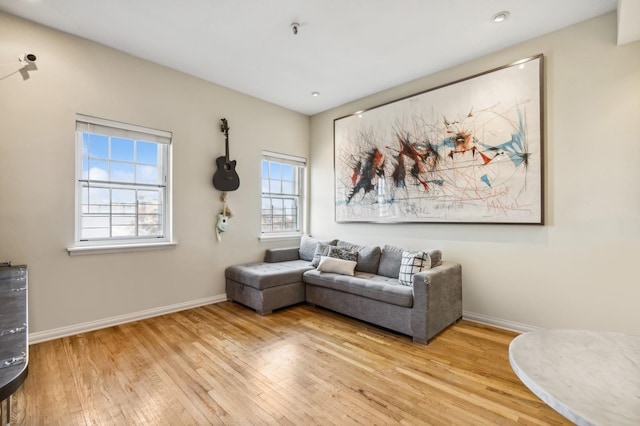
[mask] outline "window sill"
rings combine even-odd
[[[144,243],[132,244],[109,245],[93,246],[82,246],[70,247],[66,249],[70,256],[94,254],[102,254],[122,252],[144,251],[149,250],[171,249],[177,247],[177,242],[172,241],[170,242]]]
[[[274,234],[262,235],[259,237],[259,241],[273,241],[294,240],[300,240],[300,239],[303,234],[301,233],[296,233],[294,234]]]

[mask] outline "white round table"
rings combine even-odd
[[[515,373],[530,390],[546,403],[565,417],[579,425],[640,425],[640,336],[633,336],[620,333],[577,330],[551,330],[532,331],[518,336],[511,342],[509,349],[510,363]]]

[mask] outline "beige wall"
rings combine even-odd
[[[311,121],[311,232],[321,236],[334,236],[364,244],[393,244],[411,247],[443,248],[445,258],[463,264],[463,299],[465,314],[493,322],[516,326],[584,328],[619,331],[640,334],[640,287],[636,269],[640,247],[640,146],[640,42],[616,48],[616,15],[612,13],[568,28],[314,116]],[[405,225],[379,224],[338,224],[334,222],[332,181],[333,177],[333,119],[491,69],[539,53],[545,54],[546,103],[545,180],[546,226],[417,224]]]
[[[640,334],[640,316],[636,307],[640,296],[634,265],[640,246],[640,134],[636,130],[640,109],[640,42],[615,47],[615,14],[610,14],[421,79],[312,117],[309,147],[309,118],[264,102],[101,46],[0,13],[0,64],[15,62],[18,54],[31,50],[38,55],[38,68],[27,81],[0,65],[0,259],[30,265],[30,331],[45,332],[193,301],[224,297],[223,268],[229,264],[259,259],[269,244],[259,243],[259,161],[262,148],[311,158],[311,232],[320,236],[338,236],[355,242],[443,248],[446,258],[464,265],[464,313],[481,318],[542,327],[575,327],[625,331]],[[335,118],[537,54],[545,54],[546,70],[545,198],[547,222],[546,226],[412,224],[408,225],[335,224],[333,216],[333,150],[332,127]],[[172,131],[174,135],[174,225],[177,248],[169,250],[69,257],[65,250],[74,240],[74,113],[82,113]],[[229,195],[233,227],[218,244],[213,230],[220,201],[210,182],[216,157],[222,155],[224,139],[218,128],[222,116],[230,121],[231,156],[237,158],[242,187]]]
[[[261,259],[266,245],[258,243],[260,200],[260,158],[262,149],[308,157],[309,123],[308,117],[96,44],[0,13],[0,64],[16,62],[19,54],[32,50],[38,56],[37,69],[26,82],[19,73],[7,76],[12,67],[0,66],[0,259],[28,264],[30,283],[29,303],[30,332],[43,332],[197,300],[224,297],[223,269],[229,264]],[[79,256],[69,256],[65,249],[74,242],[74,137],[76,112],[166,130],[173,132],[174,234],[179,246],[169,250]],[[215,216],[222,206],[211,182],[217,156],[224,154],[224,137],[219,128],[221,117],[229,119],[231,157],[237,159],[241,185],[238,191],[229,194],[229,206],[234,216],[221,244],[215,240]]]

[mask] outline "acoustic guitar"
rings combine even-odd
[[[226,118],[221,118],[221,130],[225,135],[225,156],[219,156],[216,160],[217,169],[213,177],[213,184],[216,189],[226,192],[238,189],[239,185],[239,177],[235,169],[237,161],[229,159],[229,128]]]

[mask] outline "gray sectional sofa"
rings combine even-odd
[[[425,344],[438,333],[462,318],[462,296],[461,265],[452,262],[442,261],[440,250],[427,251],[431,266],[427,269],[407,276],[400,273],[404,249],[387,245],[380,247],[362,246],[339,240],[323,241],[304,235],[298,248],[267,249],[264,262],[230,266],[225,270],[227,298],[252,308],[262,315],[268,314],[276,309],[302,302],[318,306],[410,336],[418,343]],[[329,259],[342,250],[357,254],[357,260],[346,261]],[[339,273],[326,266],[331,262],[341,262]],[[356,266],[353,271],[342,272],[342,265]],[[408,270],[403,266],[403,273]]]

